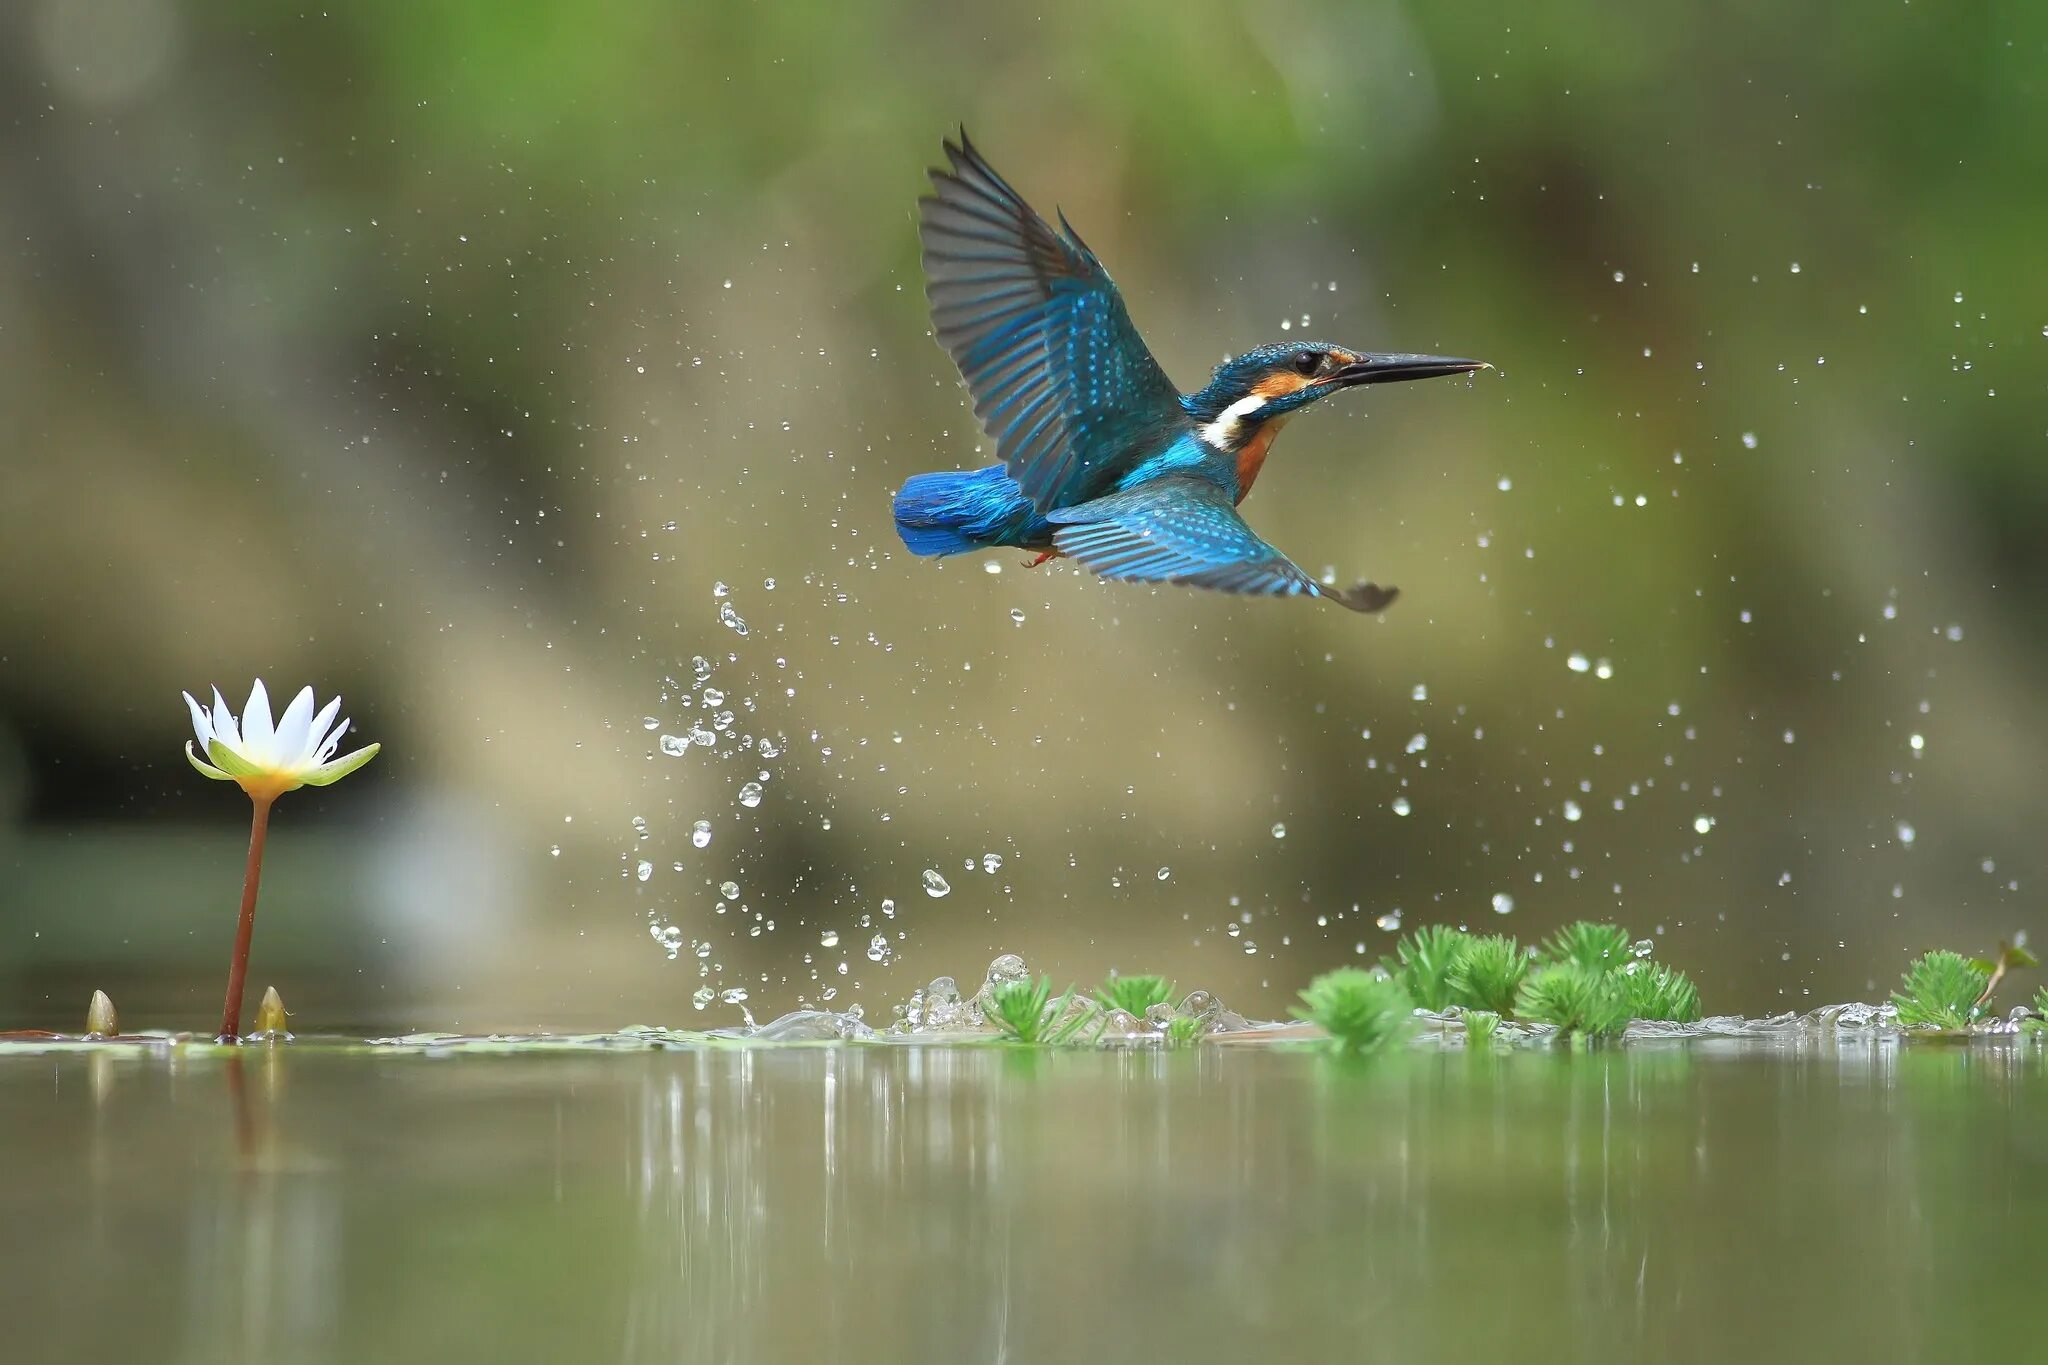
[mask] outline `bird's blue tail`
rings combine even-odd
[[[899,535],[911,553],[922,556],[944,556],[997,546],[1026,545],[1034,522],[1045,537],[1051,529],[1033,515],[1029,501],[1000,464],[971,471],[950,471],[920,474],[911,477],[894,497],[894,514]]]

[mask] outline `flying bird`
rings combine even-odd
[[[1106,579],[1192,585],[1236,594],[1321,597],[1359,612],[1379,612],[1399,590],[1366,582],[1345,590],[1320,583],[1252,531],[1236,510],[1260,473],[1277,433],[1295,414],[1331,394],[1361,385],[1454,375],[1492,367],[1481,361],[1428,355],[1364,352],[1308,340],[1261,346],[1223,362],[1199,392],[1181,394],[1149,352],[1106,269],[1061,214],[1055,231],[989,165],[963,133],[943,146],[949,166],[929,171],[934,191],[919,201],[922,254],[937,339],[955,362],[1002,463],[981,469],[917,474],[894,496],[894,521],[907,549],[923,557],[1007,547],[1041,552],[1031,564],[1066,555]]]

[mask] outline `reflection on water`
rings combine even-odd
[[[307,1051],[0,1057],[1,1300],[13,1360],[368,1361],[1064,1361],[1087,1355],[1172,1360],[1692,1360],[2030,1358],[2041,1229],[2048,1226],[2048,1097],[2042,1049],[2010,1041],[1955,1048],[1866,1039],[1772,1047],[1724,1041],[1586,1053],[1412,1054],[1361,1066],[1271,1047],[1207,1048],[1191,1053],[1041,1053],[961,1047],[755,1049],[529,1056],[343,1056]]]

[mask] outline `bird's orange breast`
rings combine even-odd
[[[1282,417],[1266,421],[1236,453],[1236,469],[1238,485],[1236,500],[1241,502],[1251,489],[1262,468],[1272,444],[1287,419]]]

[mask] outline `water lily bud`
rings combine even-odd
[[[94,1037],[110,1037],[119,1034],[118,1020],[114,1005],[109,996],[102,990],[95,990],[90,1001],[86,1017],[86,1035]]]
[[[287,1036],[287,1013],[275,986],[267,988],[260,1002],[254,1022],[254,1033],[278,1037]]]

